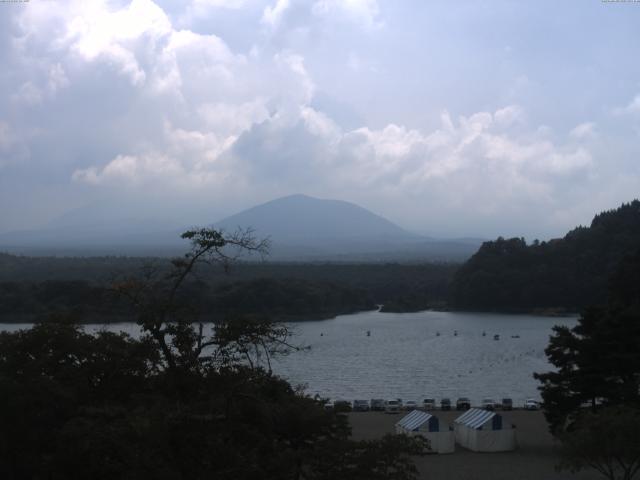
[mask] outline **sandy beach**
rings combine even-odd
[[[554,467],[558,460],[554,447],[554,440],[548,432],[545,420],[540,411],[516,411],[500,412],[506,421],[513,423],[517,428],[518,449],[512,452],[498,453],[477,453],[469,451],[457,445],[455,453],[446,455],[430,455],[416,459],[421,479],[456,480],[554,480],[569,479],[589,480],[601,478],[595,471],[588,471],[575,474],[568,472],[557,472]],[[405,414],[388,414],[376,412],[358,413],[354,412],[349,414],[353,437],[357,439],[374,439],[394,431],[394,424]],[[432,412],[439,417],[440,421],[451,424],[460,413],[455,411],[446,412]]]

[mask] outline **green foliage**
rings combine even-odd
[[[228,275],[221,274],[219,269],[199,265],[197,280],[191,277],[182,287],[180,295],[212,318],[224,316],[232,305],[234,310],[250,315],[265,315],[283,320],[300,320],[332,317],[336,315],[371,309],[377,304],[385,304],[384,311],[414,311],[444,305],[449,281],[457,267],[453,265],[349,264],[298,264],[240,263],[233,266]],[[68,259],[51,259],[16,257],[6,256],[6,263],[14,266],[0,267],[0,279],[7,278],[4,274],[20,267],[12,276],[16,280],[0,281],[0,316],[4,322],[22,322],[45,321],[54,313],[74,317],[79,322],[107,323],[117,321],[131,321],[129,305],[114,294],[111,285],[115,278],[132,278],[141,271],[153,272],[157,275],[169,273],[170,269],[158,259],[143,264],[141,259],[127,263],[118,258]],[[177,263],[184,263],[186,258],[179,258]],[[100,268],[102,273],[90,278]],[[59,268],[57,276],[52,271]],[[118,275],[107,273],[121,271]]]
[[[617,209],[596,215],[589,227],[578,227],[561,239],[527,245],[524,239],[515,238],[507,239],[499,238],[495,241],[484,243],[476,254],[458,270],[451,288],[451,299],[454,307],[464,309],[528,311],[539,309],[544,310],[577,311],[589,305],[604,303],[606,299],[608,279],[624,256],[634,252],[640,247],[640,201],[636,200]]]
[[[297,319],[324,318],[357,311],[374,309],[375,305],[372,298],[365,290],[346,286],[342,286],[327,282],[312,282],[296,279],[282,280],[261,278],[249,281],[222,285],[214,290],[211,300],[211,311],[222,313],[233,310],[239,313],[268,315],[280,319],[292,318]]]
[[[631,480],[637,473],[640,467],[640,410],[620,407],[608,407],[596,413],[586,411],[578,419],[571,430],[562,434],[560,438],[562,442],[560,469],[569,470],[574,473],[587,468],[592,468],[596,470],[609,480]]]
[[[550,363],[556,367],[556,371],[534,375],[540,381],[546,416],[553,432],[559,433],[570,426],[581,411],[581,405],[588,403],[595,411],[599,404],[640,406],[640,351],[638,347],[640,339],[640,252],[624,258],[618,270],[611,280],[609,302],[606,307],[593,307],[586,309],[574,328],[556,327],[546,350]]]
[[[115,402],[124,407],[131,404],[136,393],[144,393],[147,378],[157,370],[159,358],[152,345],[146,339],[135,341],[123,334],[100,333],[95,336],[86,335],[76,326],[65,324],[35,326],[32,330],[0,334],[0,421],[1,425],[0,462],[7,470],[1,478],[39,478],[49,469],[49,461],[58,445],[58,433],[81,409],[93,404],[108,405]]]

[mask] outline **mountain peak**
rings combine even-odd
[[[379,237],[406,237],[411,235],[403,229],[386,219],[358,205],[341,200],[321,199],[302,194],[294,194],[269,201],[231,216],[217,223],[216,227],[232,230],[238,227],[252,227],[258,235],[269,235],[277,241],[292,241],[311,238],[320,239]]]

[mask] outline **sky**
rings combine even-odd
[[[32,0],[0,4],[0,232],[87,222],[149,221],[176,225],[210,223],[259,203],[296,193],[355,202],[412,231],[439,237],[525,236],[530,239],[560,236],[576,225],[589,223],[594,214],[640,196],[640,27],[640,3],[593,0],[540,1],[320,0]]]

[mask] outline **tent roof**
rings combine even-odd
[[[497,413],[490,411],[484,410],[482,409],[472,408],[453,421],[457,424],[463,425],[475,429],[480,427],[495,417]]]
[[[396,423],[396,425],[406,429],[412,431],[420,427],[426,423],[433,417],[431,414],[418,410],[414,410],[411,412]]]

